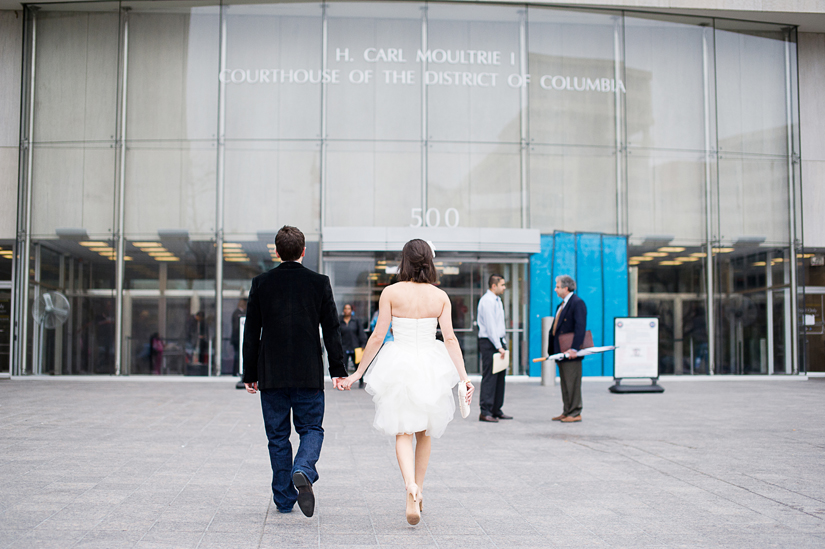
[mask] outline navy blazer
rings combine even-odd
[[[322,350],[319,331],[321,325],[328,356],[331,377],[346,377],[339,321],[329,278],[314,272],[297,262],[285,262],[275,268],[254,278],[248,298],[243,347],[244,371],[243,382],[248,383],[259,382],[259,389],[300,388],[324,389]]]
[[[559,336],[566,333],[574,333],[572,348],[577,350],[581,349],[584,340],[586,329],[587,309],[584,301],[575,294],[572,294],[559,319],[559,324],[555,336],[552,335],[552,326],[548,355],[560,353]],[[575,360],[582,360],[582,358],[572,359]],[[561,361],[571,360],[569,359],[563,359]]]

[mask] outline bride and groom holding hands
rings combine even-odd
[[[296,501],[304,515],[313,516],[315,503],[312,486],[318,479],[316,465],[323,441],[324,383],[322,349],[317,327],[321,326],[334,388],[345,391],[363,377],[375,404],[374,428],[396,438],[396,454],[406,490],[406,520],[411,524],[418,524],[423,506],[423,485],[431,450],[431,437],[441,438],[456,409],[453,387],[459,386],[459,403],[464,418],[468,413],[474,390],[465,370],[462,353],[452,326],[450,301],[446,293],[433,285],[437,280],[433,248],[424,240],[412,239],[403,247],[397,283],[385,288],[380,296],[378,319],[357,371],[347,377],[337,312],[329,279],[302,266],[305,249],[304,235],[295,227],[285,226],[277,233],[275,244],[281,265],[253,279],[248,299],[243,346],[245,388],[254,395],[259,390],[273,474],[272,481],[273,500],[281,513],[291,512]],[[290,417],[301,440],[293,461]],[[394,341],[381,346],[392,322]],[[434,337],[440,324],[444,343]]]

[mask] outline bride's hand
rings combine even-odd
[[[467,390],[466,401],[469,406],[472,403],[472,399],[474,392],[475,387],[472,384],[468,379],[466,382]]]
[[[340,385],[343,390],[350,390],[351,386],[362,377],[356,372],[347,377],[348,378],[343,379]]]

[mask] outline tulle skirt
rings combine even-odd
[[[443,342],[434,339],[430,344],[419,346],[404,345],[396,342],[389,342],[385,344],[365,374],[366,391],[373,396],[376,411],[373,425],[377,430],[388,435],[407,434],[423,431],[435,438],[440,438],[446,430],[447,425],[454,417],[456,405],[453,389],[459,381],[459,376]]]

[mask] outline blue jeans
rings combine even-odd
[[[261,390],[261,402],[273,475],[272,482],[273,500],[280,511],[289,512],[297,501],[297,491],[292,482],[292,476],[297,471],[303,472],[311,483],[315,483],[318,478],[316,466],[320,453],[324,435],[322,424],[324,412],[324,390],[313,389],[289,388]],[[300,444],[293,464],[292,446],[289,439],[291,434],[290,417],[290,409],[295,429],[300,437]]]

